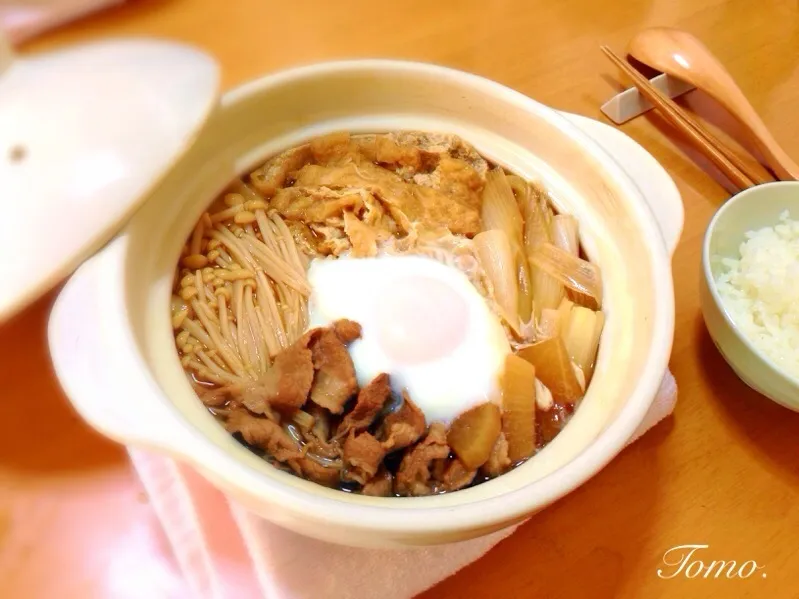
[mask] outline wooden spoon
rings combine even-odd
[[[688,32],[670,28],[657,27],[643,30],[631,40],[628,51],[634,58],[654,68],[691,84],[706,93],[730,112],[749,132],[754,143],[763,154],[769,166],[780,179],[799,180],[799,166],[791,159],[774,138],[729,73],[704,44]]]

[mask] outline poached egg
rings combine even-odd
[[[364,386],[380,373],[389,374],[393,391],[399,395],[405,389],[413,401],[424,413],[428,423],[437,421],[448,424],[460,414],[481,403],[500,400],[500,381],[506,356],[511,350],[504,328],[463,272],[430,258],[419,256],[380,256],[372,258],[315,259],[310,264],[308,277],[312,290],[309,305],[310,327],[328,326],[334,321],[344,318],[360,323],[363,335],[349,346],[359,385]]]

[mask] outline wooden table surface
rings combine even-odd
[[[628,449],[588,484],[534,518],[483,558],[426,593],[423,597],[670,598],[799,598],[799,458],[799,416],[757,395],[736,378],[714,348],[700,318],[698,290],[701,237],[711,216],[729,194],[654,116],[631,121],[621,128],[650,151],[674,177],[685,203],[685,230],[674,260],[677,318],[671,367],[681,389],[676,413]],[[265,0],[136,0],[26,45],[22,52],[34,52],[107,36],[155,35],[193,43],[214,54],[222,64],[225,88],[285,66],[333,58],[363,56],[395,57],[436,62],[487,76],[556,108],[599,118],[598,106],[614,93],[620,76],[597,49],[604,42],[621,52],[634,32],[653,24],[682,27],[700,36],[726,64],[789,153],[799,158],[799,4],[794,0],[462,0],[458,3],[409,0],[399,3],[354,0],[281,2]],[[189,596],[123,449],[93,433],[74,414],[52,375],[44,338],[52,293],[0,330],[0,597],[80,599],[168,599]],[[747,579],[658,578],[665,551],[686,544],[709,545],[695,555],[704,560],[753,560],[763,567]],[[715,121],[720,113],[695,92],[686,99],[703,116]]]

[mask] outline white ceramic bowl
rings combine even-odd
[[[765,183],[745,190],[729,200],[717,211],[707,228],[703,244],[702,261],[703,268],[700,293],[702,311],[707,328],[717,348],[736,374],[750,387],[776,402],[794,411],[799,411],[799,381],[779,368],[743,334],[723,305],[714,282],[723,266],[722,258],[740,258],[740,246],[745,240],[745,232],[778,225],[781,212],[789,210],[793,219],[799,218],[799,181]]]
[[[74,406],[93,427],[124,444],[151,448],[194,465],[215,485],[263,517],[306,535],[344,544],[389,547],[443,543],[475,537],[515,524],[576,488],[605,466],[628,442],[650,407],[667,365],[673,337],[673,293],[670,260],[660,230],[639,191],[616,162],[562,115],[492,81],[436,66],[388,61],[352,61],[309,66],[269,76],[228,93],[194,146],[161,183],[120,236],[80,268],[65,287],[54,309],[49,334],[55,369]],[[272,468],[238,443],[217,424],[194,395],[176,357],[169,319],[169,301],[173,270],[183,241],[206,206],[233,178],[278,151],[335,129],[359,132],[422,128],[459,134],[488,157],[526,177],[543,179],[560,209],[579,216],[583,246],[603,270],[607,319],[593,382],[572,421],[552,443],[526,464],[488,483],[454,493],[424,498],[371,498],[328,489]]]

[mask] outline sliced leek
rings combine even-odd
[[[535,317],[538,322],[544,310],[557,308],[564,297],[564,287],[560,281],[545,271],[531,264],[531,278],[533,293],[533,301]]]
[[[520,322],[517,310],[519,293],[518,285],[515,268],[515,261],[509,240],[505,232],[495,229],[478,233],[473,239],[477,256],[493,288],[493,295],[503,317],[511,328],[519,335],[520,329]]]
[[[544,385],[548,387],[556,402],[572,404],[582,397],[583,391],[573,369],[572,364],[562,337],[555,336],[519,350],[517,355],[531,363],[535,368],[536,375]]]
[[[552,242],[554,245],[575,256],[579,256],[578,222],[576,218],[570,215],[560,214],[553,217],[551,225],[551,232]]]
[[[600,338],[604,323],[604,314],[581,306],[574,306],[571,311],[569,319],[564,328],[563,335],[567,351],[571,359],[577,367],[581,369],[586,379],[586,383],[590,380],[596,357]]]
[[[537,336],[542,339],[552,337],[561,334],[562,325],[561,314],[559,310],[545,309],[542,312],[537,331]]]
[[[601,305],[602,297],[602,281],[600,269],[593,264],[576,256],[550,243],[540,243],[529,256],[530,262],[532,266],[540,269],[555,278],[569,289],[577,293],[572,299],[581,303],[590,303],[589,307],[598,309]]]
[[[482,209],[481,214],[484,230],[500,230],[505,233],[509,241],[515,264],[515,270],[518,290],[516,311],[520,320],[524,322],[529,321],[532,308],[532,287],[530,281],[529,268],[523,243],[524,221],[516,198],[506,176],[501,168],[497,167],[488,173],[482,197]]]

